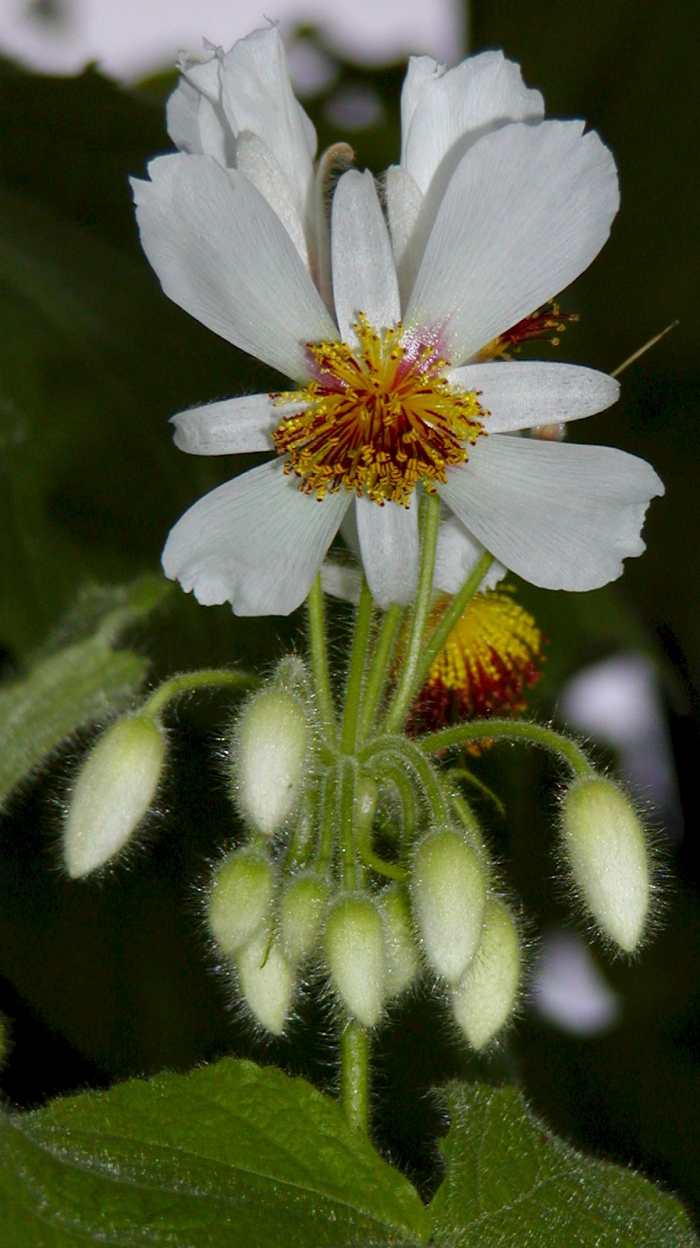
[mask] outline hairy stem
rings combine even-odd
[[[411,629],[406,653],[394,696],[388,711],[384,727],[386,733],[398,732],[403,725],[418,687],[418,673],[422,666],[421,655],[424,645],[424,634],[432,597],[434,572],[440,514],[440,501],[437,494],[425,494],[421,502],[420,528],[421,532],[421,552],[417,592],[411,618]]]
[[[331,746],[335,744],[336,732],[336,719],[331,687],[328,659],[324,599],[319,574],[313,583],[307,599],[308,627],[311,664],[317,703],[325,737]]]
[[[340,1041],[340,1100],[346,1119],[351,1127],[364,1134],[368,1134],[369,1122],[369,1070],[370,1042],[367,1030],[355,1020],[349,1020],[342,1033]]]
[[[233,687],[256,683],[257,678],[246,673],[223,669],[201,669],[172,677],[165,681],[151,694],[142,707],[142,713],[156,717],[170,701],[181,695],[203,688]]]
[[[403,608],[397,604],[392,604],[385,613],[374,646],[374,656],[367,677],[359,731],[360,739],[365,740],[370,732],[381,703],[389,674],[394,651],[394,646],[403,615]]]
[[[495,558],[486,551],[474,567],[459,591],[452,599],[433,632],[423,647],[419,663],[416,672],[413,696],[418,693],[435,659],[444,646],[450,634],[462,616],[468,604],[478,591]]]
[[[523,743],[544,749],[555,754],[566,763],[577,776],[587,776],[595,770],[583,749],[576,742],[548,727],[525,721],[485,719],[446,728],[417,738],[416,746],[427,753],[441,752],[466,741],[490,739],[515,743]]]
[[[367,649],[372,622],[372,598],[366,581],[363,577],[360,598],[355,617],[355,622],[345,695],[341,741],[341,749],[348,754],[354,753],[356,746],[362,705]]]
[[[384,762],[395,769],[397,765],[413,775],[418,787],[429,807],[434,821],[441,827],[450,823],[450,807],[448,799],[438,777],[424,752],[408,739],[401,736],[385,736],[376,739],[361,751],[360,760],[370,765],[375,774],[381,779],[381,767]]]

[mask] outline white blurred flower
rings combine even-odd
[[[610,152],[580,121],[544,121],[541,94],[524,87],[518,67],[495,52],[482,53],[447,71],[427,57],[412,58],[402,94],[402,155],[384,181],[388,227],[371,173],[349,170],[338,177],[329,207],[335,149],[314,168],[314,126],[293,96],[279,33],[271,26],[198,63],[186,62],[168,109],[169,131],[182,152],[158,158],[134,188],[143,247],[168,296],[212,330],[294,380],[295,388],[279,394],[248,396],[194,408],[175,417],[177,446],[196,455],[278,450],[277,457],[218,488],[195,504],[172,529],[163,554],[164,570],[207,605],[229,601],[238,614],[286,614],[301,604],[339,526],[358,547],[372,592],[381,605],[412,598],[418,563],[417,490],[435,488],[452,515],[441,527],[435,586],[455,593],[485,548],[504,566],[539,586],[577,590],[596,588],[621,574],[623,558],[643,551],[640,531],[648,501],[664,489],[647,463],[618,450],[520,438],[522,428],[580,418],[607,408],[618,396],[617,382],[597,371],[560,363],[502,362],[503,344],[532,335],[532,323],[550,324],[540,309],[589,265],[607,238],[618,204],[617,174]]]

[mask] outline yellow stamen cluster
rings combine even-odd
[[[438,726],[453,720],[507,713],[517,713],[524,708],[524,690],[538,679],[544,639],[533,617],[513,599],[509,591],[479,593],[468,606],[435,660],[414,709],[414,720],[419,728]],[[434,626],[445,611],[450,599],[443,596],[435,605],[428,627]]]
[[[305,403],[303,410],[283,419],[272,436],[278,453],[286,456],[285,472],[297,474],[301,491],[319,498],[344,488],[381,504],[390,501],[407,507],[417,483],[432,491],[436,482],[446,481],[446,469],[466,462],[469,448],[483,431],[483,413],[476,392],[455,389],[444,377],[447,361],[439,357],[434,344],[408,345],[402,324],[378,332],[361,313],[353,327],[359,346],[354,349],[342,341],[308,344],[315,378],[303,389],[273,396],[279,404]]]

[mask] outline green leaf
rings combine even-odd
[[[63,645],[50,640],[26,675],[0,689],[0,806],[18,784],[41,765],[62,742],[80,728],[126,705],[141,685],[147,670],[147,661],[130,650],[112,648],[118,634],[153,609],[169,589],[161,578],[145,576],[126,587],[87,589],[58,632]]]
[[[224,1060],[186,1075],[164,1074],[150,1081],[132,1080],[104,1093],[90,1093],[54,1102],[43,1110],[7,1119],[0,1135],[0,1180],[4,1233],[12,1245],[63,1248],[93,1242],[178,1248],[233,1248],[233,1244],[255,1248],[341,1248],[352,1245],[414,1245],[427,1242],[429,1217],[411,1184],[377,1155],[367,1140],[349,1129],[337,1104],[302,1080],[246,1061]]]
[[[445,1091],[451,1127],[442,1145],[447,1174],[430,1207],[434,1220],[435,1248],[475,1245],[484,1248],[518,1248],[527,1243],[536,1248],[663,1248],[690,1248],[698,1243],[685,1212],[676,1200],[633,1171],[583,1156],[553,1134],[530,1112],[520,1093],[514,1088],[452,1083]]]

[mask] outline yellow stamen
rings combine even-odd
[[[466,462],[469,448],[484,431],[482,421],[486,414],[479,405],[477,392],[455,389],[444,376],[448,362],[440,357],[433,342],[413,343],[400,323],[379,333],[361,312],[353,328],[359,344],[356,349],[341,341],[308,344],[315,377],[305,388],[272,396],[279,404],[306,404],[302,411],[284,418],[272,435],[278,454],[286,456],[285,472],[297,474],[301,491],[319,498],[343,488],[382,504],[389,500],[407,507],[417,483],[431,491],[446,478],[446,469]]]

